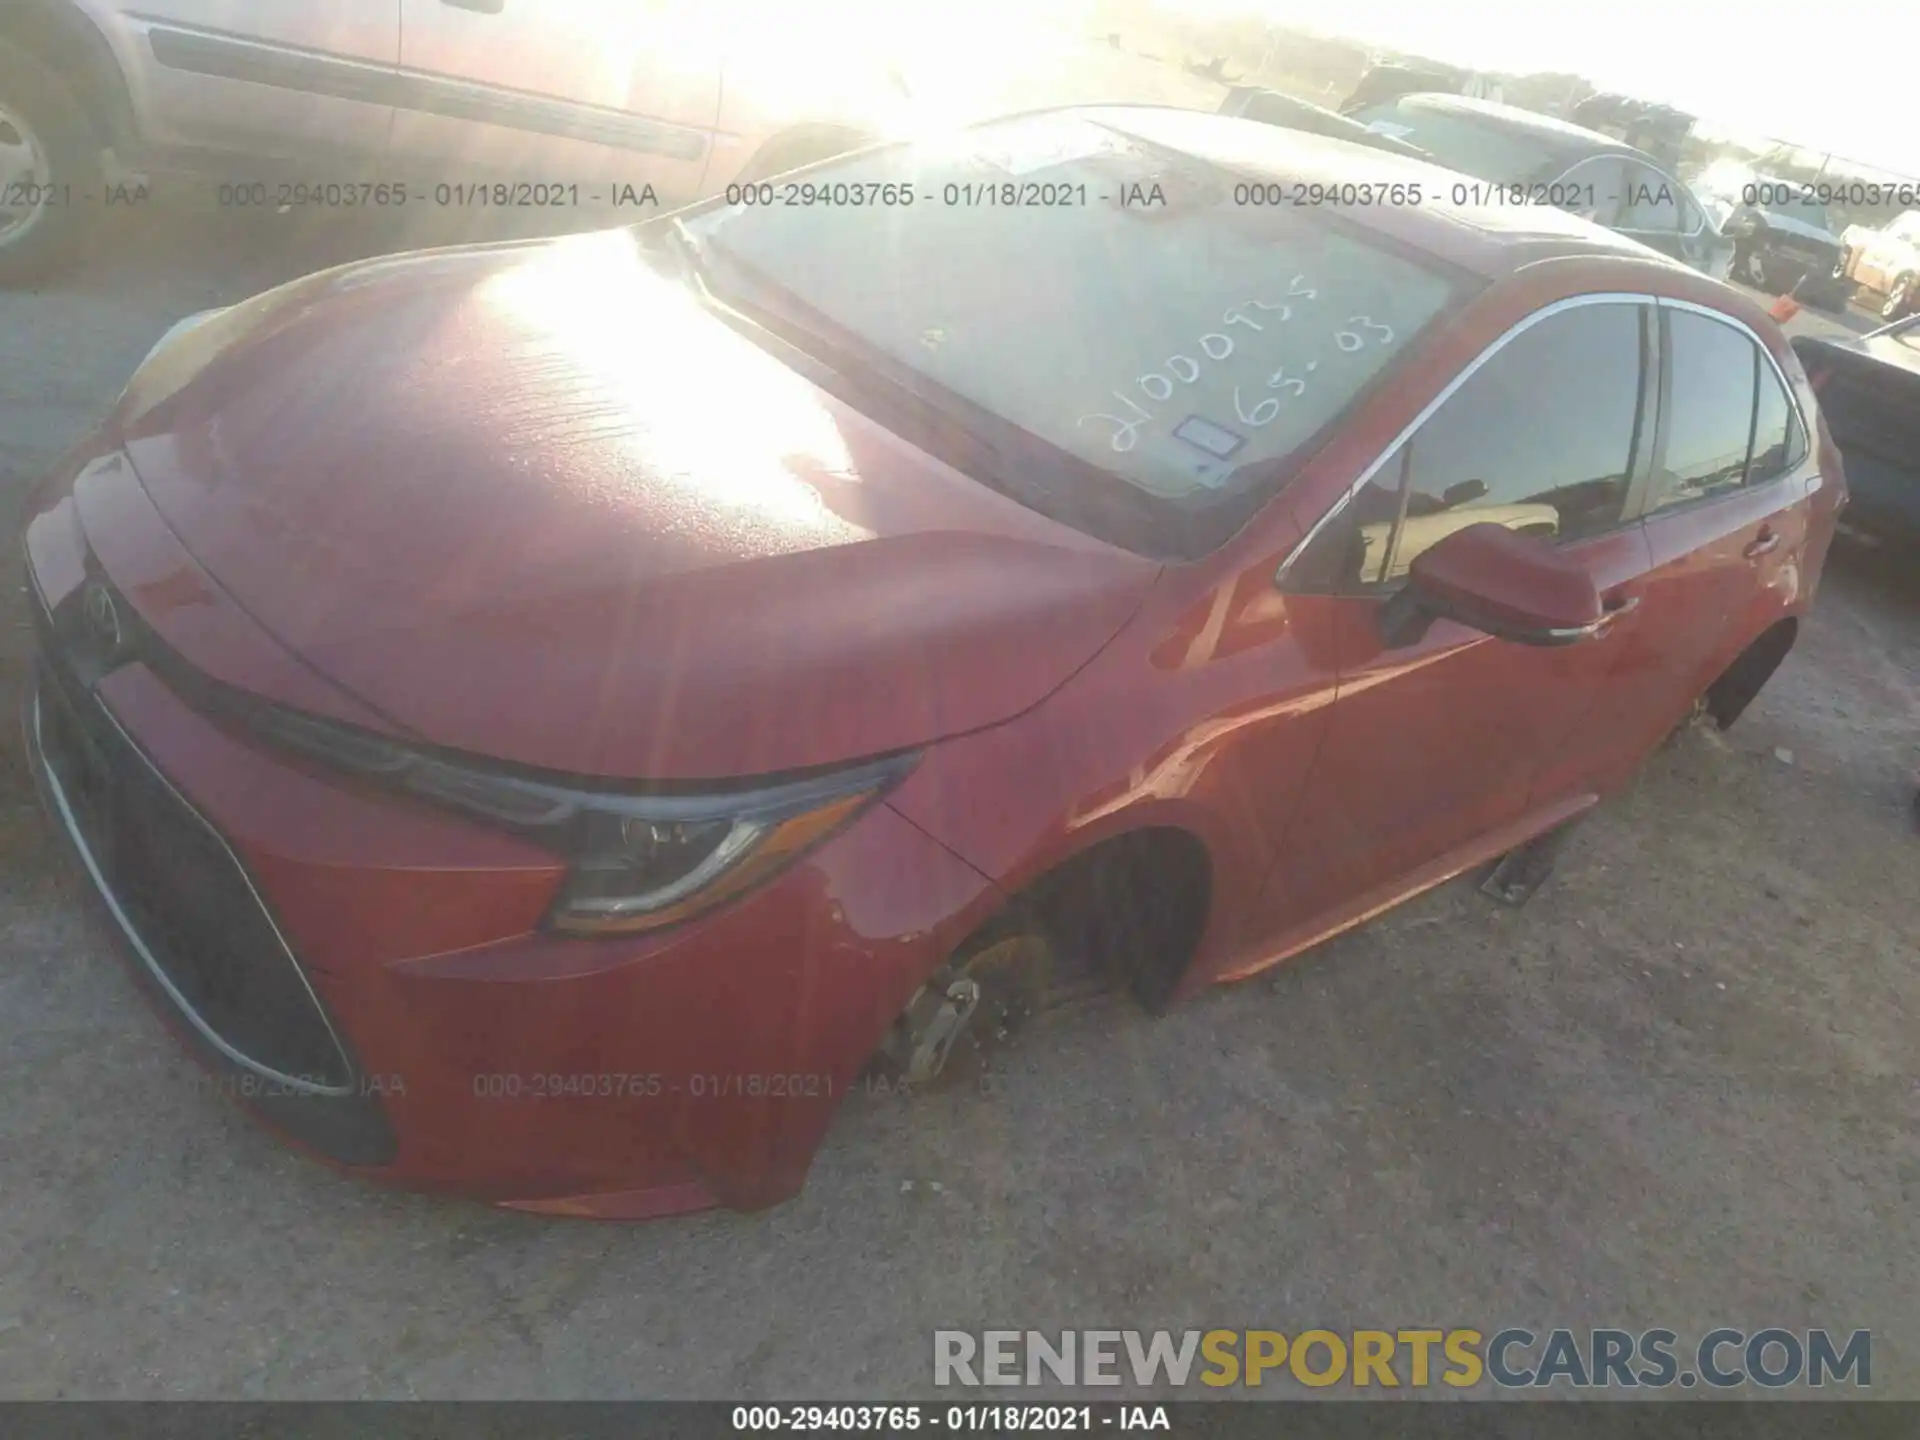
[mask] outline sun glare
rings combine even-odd
[[[638,263],[629,231],[570,236],[540,257],[487,281],[477,297],[481,305],[501,312],[524,332],[529,362],[564,365],[578,377],[599,434],[619,433],[630,454],[622,472],[654,482],[697,487],[704,498],[750,518],[763,517],[773,534],[804,526],[819,541],[846,539],[859,526],[846,497],[858,494],[859,477],[839,430],[812,386],[768,357],[760,359],[723,327],[705,322],[690,296]],[[629,298],[633,313],[620,313]]]

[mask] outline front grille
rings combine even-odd
[[[35,606],[41,646],[28,720],[52,802],[110,910],[165,998],[187,1018],[209,1063],[252,1081],[245,1092],[276,1124],[348,1164],[382,1164],[392,1157],[393,1141],[377,1099],[359,1092],[353,1063],[241,863],[216,829],[175,789],[68,664],[59,637],[74,630]]]
[[[146,761],[96,699],[75,699],[54,675],[42,691],[53,701],[41,709],[41,740],[47,763],[61,783],[78,830],[109,888],[183,1000],[218,1036],[257,1064],[300,1082],[333,1089],[349,1088],[353,1079],[330,1029],[246,877],[220,838]]]

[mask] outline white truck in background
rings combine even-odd
[[[1881,229],[1857,225],[1848,226],[1841,236],[1842,250],[1836,277],[1848,280],[1879,298],[1879,315],[1890,322],[1920,310],[1920,210],[1907,210]]]

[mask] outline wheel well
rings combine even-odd
[[[125,150],[137,143],[136,127],[120,67],[108,42],[89,18],[71,5],[54,0],[17,0],[0,11],[0,40],[26,52],[49,69],[84,110],[99,142]]]
[[[1796,640],[1799,623],[1797,617],[1786,617],[1758,636],[1708,689],[1704,698],[1706,711],[1721,730],[1729,728],[1749,706],[1788,654]]]
[[[764,142],[742,169],[739,178],[743,182],[758,180],[840,153],[872,143],[874,137],[853,127],[808,122],[777,133]]]
[[[1020,891],[982,931],[989,932],[1012,925],[1041,929],[1067,967],[1097,968],[1119,981],[1150,1011],[1164,1010],[1197,948],[1211,911],[1211,861],[1205,845],[1189,831],[1173,827],[1150,827],[1111,838],[1067,859]]]

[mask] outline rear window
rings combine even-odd
[[[1425,108],[1417,103],[1403,100],[1363,108],[1352,115],[1370,128],[1421,148],[1443,166],[1480,179],[1505,183],[1528,182],[1554,178],[1565,166],[1561,152],[1523,132],[1513,131],[1473,117]]]
[[[1203,553],[1228,538],[1357,396],[1390,369],[1455,296],[1458,279],[1322,211],[1239,203],[1234,174],[1080,116],[1044,115],[975,128],[953,143],[876,150],[809,172],[799,199],[819,193],[823,203],[715,206],[688,222],[698,240],[859,342],[987,433],[1032,442],[1064,463],[1050,467],[1026,451],[997,478],[1017,499],[1129,547],[1170,557]]]

